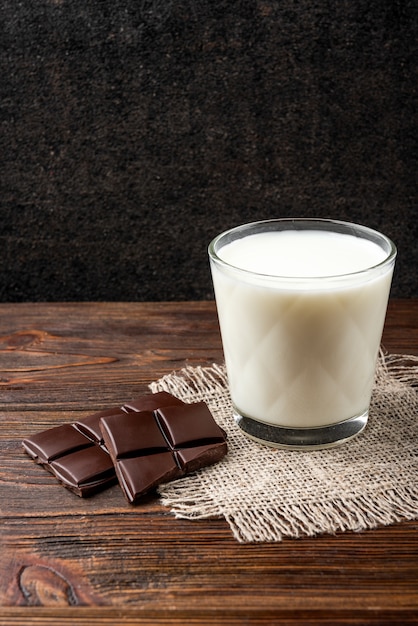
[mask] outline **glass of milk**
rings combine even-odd
[[[274,219],[239,226],[220,234],[209,245],[209,255],[229,385],[237,425],[252,439],[277,447],[312,449],[337,445],[360,433],[367,424],[369,407],[396,254],[395,245],[383,234],[361,225],[324,219]]]

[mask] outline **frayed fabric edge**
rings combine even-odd
[[[197,491],[190,490],[186,500],[181,490],[177,495],[174,483],[162,497],[162,504],[170,508],[175,517],[189,520],[225,518],[235,539],[241,543],[277,543],[286,538],[294,538],[309,537],[346,531],[359,532],[418,518],[418,489],[405,487],[376,494],[364,495],[360,498],[335,500],[327,502],[307,502],[289,505],[281,505],[276,509],[262,507],[238,511],[214,511],[214,503]]]
[[[391,354],[386,354],[381,351],[378,363],[383,369],[386,375],[393,378],[397,381],[409,386],[413,387],[418,385],[418,356],[413,355]]]
[[[185,401],[194,399],[198,395],[223,393],[227,387],[227,377],[224,365],[212,364],[214,365],[205,367],[199,366],[196,367],[190,366],[166,375],[157,381],[150,384],[149,386],[152,392],[165,391],[179,397]]]
[[[286,538],[292,538],[311,537],[326,534],[334,535],[338,532],[360,532],[418,518],[417,504],[418,500],[418,490],[404,487],[379,494],[374,493],[354,500],[342,500],[319,503],[307,503],[288,506],[275,510],[267,510],[243,511],[228,513],[225,517],[236,540],[241,543],[274,542],[279,542]]]

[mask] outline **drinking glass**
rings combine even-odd
[[[209,256],[229,386],[236,423],[248,437],[272,446],[308,449],[335,446],[362,432],[367,423],[376,365],[385,318],[397,248],[387,236],[362,225],[326,219],[273,219],[238,226],[218,235],[209,245]]]

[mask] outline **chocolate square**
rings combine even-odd
[[[176,448],[194,446],[196,442],[215,441],[221,440],[225,437],[223,432],[214,420],[207,406],[204,402],[200,402],[189,405],[177,406],[171,406],[159,408],[157,412],[157,418],[161,428],[166,436],[171,447]]]
[[[178,477],[179,469],[173,454],[169,451],[165,451],[146,455],[122,459],[118,461],[116,466],[118,479],[123,490],[129,502],[134,502],[142,495],[148,492],[160,484],[171,481]]]
[[[155,419],[153,412],[147,411],[143,411],[136,413],[132,412],[121,416],[111,416],[101,418],[101,429],[106,446],[113,458],[119,459],[130,456],[148,454],[155,452],[165,451],[167,448],[167,443]]]
[[[108,454],[100,447],[95,445],[74,452],[66,455],[55,460],[50,463],[50,467],[57,479],[65,486],[80,496],[88,496],[116,482],[114,467]]]
[[[118,415],[123,415],[127,412],[124,408],[115,407],[108,409],[102,410],[75,422],[73,424],[80,432],[94,441],[102,445],[103,445],[103,438],[100,427],[100,418],[105,416]]]
[[[182,477],[186,474],[221,460],[227,452],[225,433],[219,428],[205,403],[201,402],[192,404],[183,403],[159,408],[153,411],[143,411],[139,413],[129,413],[118,419],[114,416],[100,418],[100,424],[104,441],[113,461],[119,482],[129,502],[135,503],[146,493],[160,484]]]
[[[70,424],[65,424],[38,433],[23,441],[23,445],[25,449],[35,461],[41,464],[49,463],[56,458],[70,453],[83,448],[93,446],[92,440],[88,438],[81,433]]]
[[[116,482],[116,477],[112,461],[106,450],[94,439],[90,428],[97,433],[97,427],[100,417],[96,417],[96,425],[89,420],[89,427],[88,431],[91,436],[84,435],[75,424],[67,424],[42,431],[24,440],[23,445],[26,452],[38,463],[42,465],[53,474],[66,487],[81,497],[90,495]],[[80,425],[81,421],[76,423]]]
[[[143,411],[152,411],[162,407],[176,405],[181,406],[186,403],[166,392],[163,391],[152,394],[143,395],[123,405],[123,408],[129,411],[134,411],[138,412]]]

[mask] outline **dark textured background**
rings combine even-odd
[[[392,294],[396,296],[418,296],[416,115],[417,95],[416,48],[418,19],[415,0],[280,0],[216,1],[190,0],[3,0],[0,7],[1,137],[0,178],[0,301],[62,300],[171,300],[200,299],[212,296],[206,249],[210,239],[222,229],[251,220],[283,216],[311,216],[349,219],[380,229],[397,242],[399,254]]]

